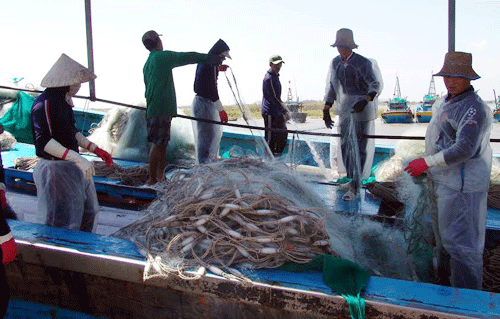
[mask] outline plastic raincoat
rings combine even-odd
[[[330,161],[333,168],[337,162],[339,172],[347,172],[348,177],[352,179],[355,187],[360,185],[361,179],[369,177],[374,155],[374,140],[360,137],[362,134],[374,134],[374,125],[373,120],[377,119],[378,101],[377,96],[381,93],[383,86],[381,73],[375,60],[369,59],[353,52],[351,57],[345,60],[340,56],[335,57],[330,64],[327,79],[325,98],[325,104],[332,104],[336,101],[332,112],[338,115],[338,131],[341,135],[340,140],[336,138],[332,139]],[[368,94],[374,95],[374,99],[368,103],[362,112],[356,113],[351,113],[353,105],[360,101],[365,99]]]
[[[492,120],[492,114],[490,109],[472,89],[448,100],[441,98],[433,105],[433,115],[426,132],[426,156],[436,156],[445,160],[428,169],[427,175],[432,182],[436,201],[434,205],[433,216],[438,268],[449,268],[451,272],[451,284],[455,287],[482,289],[483,253],[485,238],[488,193],[492,161],[492,151],[489,143]]]

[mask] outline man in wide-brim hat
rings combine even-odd
[[[492,151],[490,145],[490,132],[493,119],[491,110],[474,91],[470,81],[480,78],[472,67],[472,54],[463,52],[451,52],[446,54],[443,68],[435,76],[444,76],[444,82],[449,94],[436,101],[433,107],[433,114],[426,133],[426,149],[424,157],[411,161],[404,170],[416,178],[426,171],[428,179],[433,183],[430,190],[436,202],[431,202],[431,210],[436,246],[437,273],[440,284],[449,284],[456,287],[482,290],[483,254],[485,238],[488,193],[492,161]]]
[[[38,207],[36,219],[38,223],[90,232],[95,230],[95,217],[99,210],[97,196],[92,177],[94,173],[94,167],[90,162],[79,154],[79,147],[89,150],[105,161],[107,166],[111,166],[113,162],[111,155],[87,139],[75,126],[72,97],[77,93],[82,83],[97,78],[92,72],[63,53],[40,83],[47,89],[34,101],[31,114],[34,142],[37,156],[41,158],[35,167],[33,175],[37,190]]]
[[[336,47],[339,53],[331,62],[328,73],[326,86],[325,103],[323,111],[323,119],[328,129],[334,126],[329,112],[335,102],[333,113],[339,116],[338,132],[341,136],[338,144],[340,156],[336,159],[339,172],[345,171],[350,181],[342,184],[339,188],[346,191],[342,198],[346,200],[355,200],[359,192],[362,179],[367,178],[370,174],[374,156],[374,140],[362,136],[374,135],[375,127],[374,120],[378,117],[377,108],[377,96],[381,93],[383,85],[381,73],[375,60],[366,58],[352,51],[358,47],[354,40],[352,29],[342,28],[336,32],[336,40],[332,47]],[[331,163],[336,161],[332,158]]]

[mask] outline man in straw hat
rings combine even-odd
[[[149,177],[146,185],[150,186],[155,184],[164,180],[164,170],[166,166],[166,148],[170,138],[170,128],[172,118],[177,115],[177,110],[175,90],[172,72],[173,68],[190,64],[199,63],[210,64],[221,64],[223,57],[213,54],[205,54],[194,52],[178,52],[163,50],[163,45],[159,34],[153,30],[145,32],[142,38],[143,44],[150,52],[143,69],[145,88],[145,94],[147,106],[146,115],[148,135],[147,140],[152,143],[151,149],[149,155]]]
[[[343,200],[352,200],[356,198],[361,184],[361,179],[369,177],[374,155],[374,140],[362,136],[374,134],[374,121],[377,117],[377,96],[381,93],[383,85],[380,71],[375,61],[364,57],[351,51],[358,47],[353,38],[353,33],[350,29],[342,28],[337,31],[335,43],[331,46],[336,47],[340,55],[333,59],[330,65],[327,78],[325,100],[323,112],[323,119],[327,128],[332,128],[334,123],[329,112],[336,100],[336,105],[333,109],[333,113],[339,115],[339,123],[338,130],[340,136],[339,150],[341,154],[337,159],[339,171],[345,170],[349,181],[341,185],[339,189],[347,191],[343,196]],[[336,161],[332,157],[331,164]]]
[[[106,166],[112,166],[113,160],[109,153],[101,149],[76,130],[72,99],[79,89],[81,84],[97,77],[86,68],[63,53],[53,66],[42,80],[41,86],[46,87],[44,91],[34,102],[31,115],[34,141],[37,156],[41,158],[35,167],[33,176],[37,189],[38,206],[37,223],[91,232],[95,229],[95,217],[99,210],[98,202],[93,180],[94,168],[90,162],[79,154],[79,147],[84,148],[97,155],[106,162]]]
[[[433,115],[427,129],[425,140],[426,147],[425,156],[411,161],[405,169],[412,176],[417,177],[425,172],[431,185],[430,191],[436,199],[431,204],[433,216],[433,225],[436,242],[437,277],[442,283],[463,288],[482,289],[483,253],[485,238],[488,193],[492,161],[492,151],[489,143],[492,120],[492,113],[490,109],[475,92],[470,81],[480,78],[472,68],[472,54],[463,52],[451,52],[446,54],[443,68],[435,76],[443,76],[448,93],[433,104]]]

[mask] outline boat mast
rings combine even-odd
[[[88,67],[89,70],[94,73],[93,45],[92,36],[91,8],[91,0],[85,0],[85,7],[86,23],[87,45]],[[95,79],[89,81],[89,92],[91,101],[96,101],[95,86]]]
[[[428,94],[430,96],[436,96],[436,91],[435,87],[434,76],[432,75],[430,84]]]
[[[393,95],[394,97],[401,98],[401,93],[399,84],[399,80],[397,76],[396,78],[396,82],[395,89]]]

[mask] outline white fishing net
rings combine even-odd
[[[149,157],[149,152],[151,145],[147,140],[147,129],[146,124],[145,109],[127,108],[118,106],[111,109],[105,116],[98,126],[90,130],[91,135],[87,138],[96,144],[101,148],[109,152],[113,157],[123,159],[136,161],[147,162]],[[183,163],[192,163],[194,159],[194,138],[190,121],[182,118],[173,118],[171,125],[170,140],[167,147],[167,161],[170,163],[182,164]]]
[[[387,277],[412,280],[421,279],[421,272],[412,257],[406,254],[407,247],[403,232],[388,225],[359,216],[333,212],[309,183],[304,182],[299,175],[280,162],[266,162],[260,159],[244,156],[186,169],[178,170],[171,174],[165,183],[157,184],[158,198],[145,211],[145,216],[136,222],[118,231],[114,236],[130,240],[136,244],[149,261],[145,277],[164,276],[174,273],[183,278],[199,278],[205,269],[233,278],[245,279],[234,267],[246,269],[275,268],[287,262],[305,263],[321,253],[330,253],[358,263],[373,274]],[[186,272],[198,268],[200,273]]]

